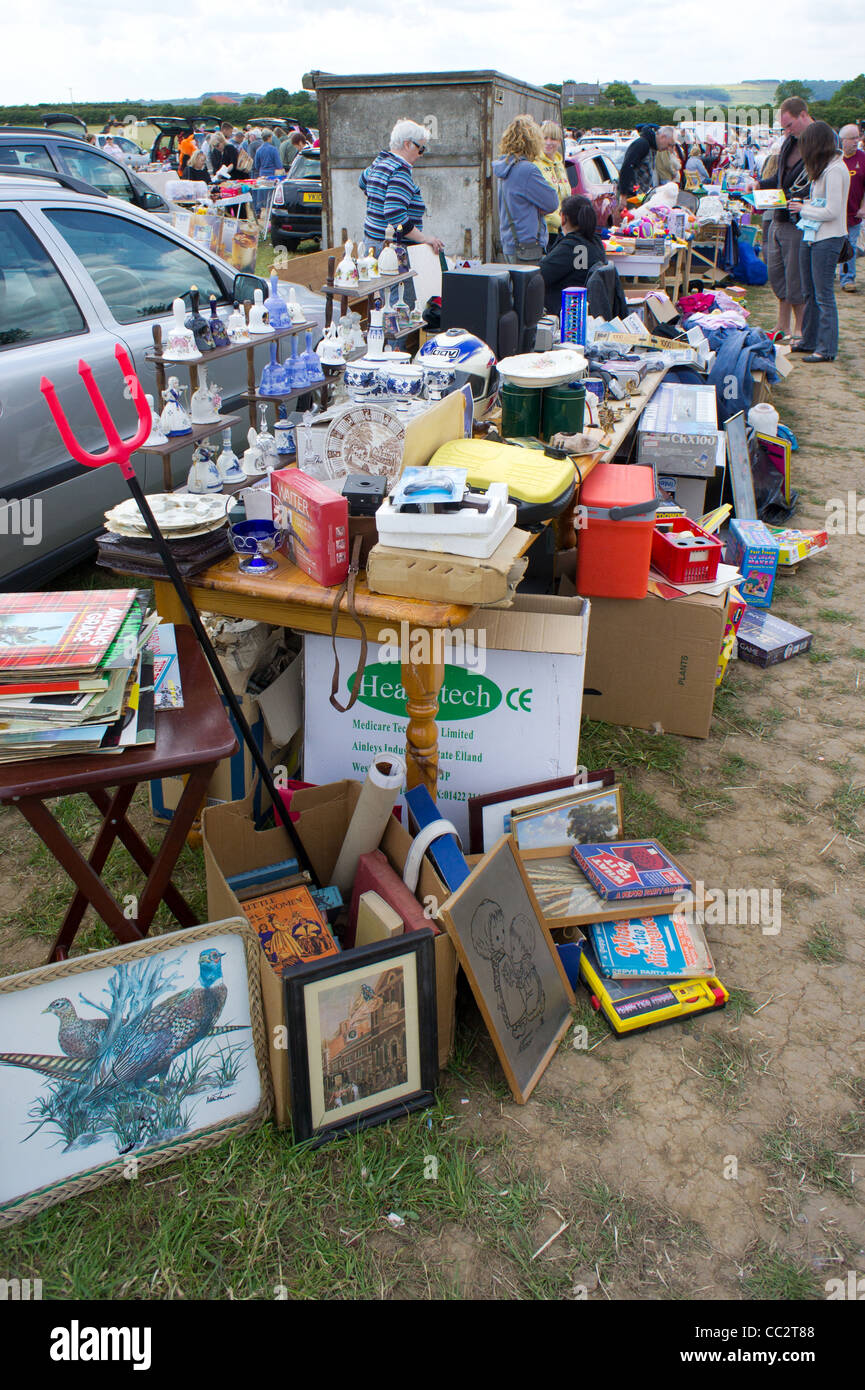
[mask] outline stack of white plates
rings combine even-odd
[[[211,532],[225,525],[227,521],[225,496],[175,493],[148,495],[148,501],[160,530],[168,539],[181,539]],[[136,501],[131,498],[116,506],[105,514],[106,529],[111,533],[133,538],[148,538],[150,533]]]

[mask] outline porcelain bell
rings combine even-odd
[[[169,361],[199,360],[202,355],[196,346],[193,331],[185,326],[186,306],[181,298],[173,300],[173,321],[164,335],[162,356]]]

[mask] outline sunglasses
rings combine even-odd
[[[421,144],[414,140],[409,141],[417,148],[420,154],[424,154],[426,147],[424,144]]]

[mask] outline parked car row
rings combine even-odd
[[[148,212],[167,215],[170,209],[164,198],[121,160],[81,138],[66,134],[53,128],[1,126],[0,131],[0,167],[63,173],[80,180],[108,195],[118,198]]]

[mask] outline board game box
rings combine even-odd
[[[682,913],[590,924],[586,930],[597,958],[601,975],[608,979],[689,978],[712,975],[714,964],[702,930],[693,920],[688,921]]]
[[[635,840],[574,845],[571,852],[574,860],[602,898],[610,901],[667,896],[692,887],[692,880],[655,840]]]
[[[579,962],[580,975],[589,992],[592,1007],[603,1013],[614,1033],[620,1035],[655,1026],[695,1013],[724,1007],[729,998],[728,991],[716,977],[700,978],[684,981],[661,979],[649,981],[631,978],[612,980],[601,976],[599,962],[589,943],[585,942]]]
[[[812,634],[765,611],[756,611],[749,606],[745,610],[737,632],[737,647],[739,659],[764,668],[788,660],[797,654],[807,651],[811,646]]]

